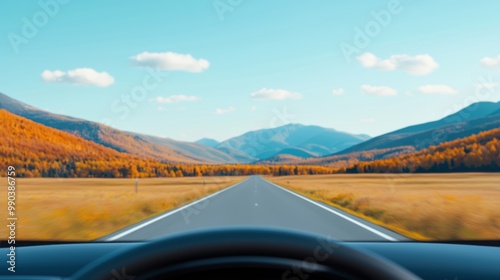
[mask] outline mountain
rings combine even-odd
[[[444,142],[436,146],[413,153],[391,158],[369,162],[362,162],[347,168],[346,172],[358,173],[377,172],[393,173],[408,172],[500,172],[500,128],[489,130],[463,138],[456,139],[452,141]]]
[[[17,115],[0,108],[0,118],[2,122],[0,129],[0,167],[5,170],[8,164],[15,167],[18,176],[37,177],[56,177],[60,176],[71,177],[87,172],[86,177],[100,176],[105,177],[113,177],[106,173],[108,168],[115,167],[116,172],[131,163],[142,163],[146,161],[137,157],[108,148],[88,140],[83,139],[72,134],[48,127]]]
[[[145,135],[139,134],[142,138],[153,143],[165,146],[177,151],[181,151],[185,155],[187,155],[193,158],[201,158],[208,162],[219,163],[238,163],[241,161],[236,158],[218,149],[197,143],[186,142],[174,140],[169,138],[162,138],[154,136]]]
[[[411,146],[418,150],[426,148],[433,145],[437,145],[443,142],[465,137],[488,130],[500,127],[500,102],[477,102],[455,113],[436,121],[411,126],[404,128],[376,137],[364,142],[343,150],[335,155],[379,149],[384,149],[405,146]]]
[[[0,109],[5,109],[15,114],[29,119],[41,124],[60,130],[65,131],[93,142],[118,151],[146,158],[153,158],[159,160],[170,162],[189,163],[218,162],[236,162],[237,160],[215,149],[193,143],[182,142],[169,139],[167,140],[157,137],[142,135],[130,132],[121,131],[117,129],[97,123],[76,118],[54,114],[47,112],[18,101],[0,93]]]
[[[276,128],[259,130],[248,132],[244,134],[227,140],[220,143],[216,148],[234,156],[241,157],[246,157],[250,160],[252,159],[256,161],[273,157],[282,154],[287,154],[299,157],[314,157],[332,154],[367,140],[370,136],[362,135],[355,135],[317,126],[294,124],[289,124]]]
[[[284,165],[317,165],[335,167],[339,168],[342,167],[347,167],[353,164],[355,164],[361,161],[371,161],[381,159],[385,159],[415,152],[415,148],[410,146],[404,146],[400,147],[383,149],[377,149],[368,151],[347,153],[349,154],[332,155],[321,157],[305,158],[289,155],[279,155],[266,159],[262,160],[256,163],[267,165],[277,165],[275,164]]]
[[[218,144],[219,146],[220,142],[214,139],[207,138],[203,138],[194,142],[196,143],[205,146],[213,148],[215,148]]]

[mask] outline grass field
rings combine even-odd
[[[192,177],[190,178],[173,178],[139,179],[139,193],[134,193],[135,183],[134,179],[94,179],[20,178],[17,182],[17,213],[18,221],[17,240],[90,240],[95,239],[152,216],[202,197],[243,180],[245,177]],[[3,226],[0,231],[1,239],[7,239],[7,227]],[[2,194],[0,204],[7,206],[6,195]],[[0,218],[6,220],[7,211],[1,211]],[[7,178],[0,178],[6,182]]]
[[[500,239],[500,174],[496,173],[483,174],[475,173],[455,173],[451,174],[353,174],[277,177],[269,179],[273,182],[309,197],[334,206],[401,233],[409,237],[421,240],[480,239]]]

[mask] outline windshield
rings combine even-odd
[[[2,227],[0,239],[13,244],[21,240],[96,241],[149,240],[192,230],[229,227],[272,227],[304,231],[344,241],[496,240],[500,238],[500,93],[498,87],[500,72],[499,3],[491,1],[482,3],[430,2],[390,0],[363,2],[344,1],[224,0],[196,1],[73,1],[49,0],[37,2],[8,1],[0,3],[0,32],[3,36],[0,69],[0,144],[1,216],[8,226]]]

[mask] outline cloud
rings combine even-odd
[[[170,71],[201,72],[209,68],[210,63],[205,59],[197,59],[193,58],[190,54],[180,54],[171,52],[157,53],[147,52],[143,52],[131,57],[137,66],[146,67],[150,67],[161,70]]]
[[[337,89],[333,89],[332,92],[333,95],[341,95],[345,94],[345,90],[343,88],[339,88]]]
[[[389,87],[385,86],[376,86],[366,85],[362,85],[361,88],[362,92],[366,94],[374,95],[379,96],[389,96],[396,95],[397,93],[397,91]]]
[[[170,103],[189,102],[194,102],[199,100],[201,99],[195,96],[179,95],[172,95],[168,97],[164,97],[158,96],[153,100],[159,103]]]
[[[42,72],[41,77],[45,82],[54,83],[59,83],[77,85],[85,85],[101,87],[105,87],[109,86],[114,83],[114,79],[111,75],[106,72],[98,72],[91,68],[77,68],[66,72],[59,70],[52,71],[46,70]]]
[[[456,90],[449,86],[445,85],[425,85],[419,87],[418,90],[420,93],[427,94],[447,95],[459,94]]]
[[[217,108],[215,112],[216,114],[220,115],[228,113],[231,113],[236,111],[233,107],[229,107],[227,108]]]
[[[428,54],[422,54],[414,56],[404,55],[391,55],[388,59],[382,60],[371,53],[368,52],[361,55],[357,58],[363,67],[368,68],[373,68],[388,71],[400,70],[409,73],[413,75],[425,75],[430,73],[435,70],[438,66],[437,62]]]
[[[500,55],[496,56],[498,57],[484,57],[481,61],[482,64],[487,67],[500,67]]]
[[[293,93],[283,89],[271,89],[263,88],[253,93],[252,92],[250,96],[254,99],[267,100],[276,100],[295,99],[299,99],[303,96],[299,93]]]

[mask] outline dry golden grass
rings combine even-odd
[[[409,237],[420,240],[482,239],[500,239],[500,173],[454,173],[452,174],[349,174],[310,176],[295,176],[271,178],[273,182],[314,199],[324,202],[384,226]]]
[[[18,221],[17,240],[92,240],[106,235],[147,218],[205,196],[241,181],[245,177],[191,177],[189,178],[164,178],[140,179],[138,195],[134,193],[135,183],[134,179],[68,179],[46,178],[23,178],[17,179],[17,213]],[[0,196],[0,205],[7,205],[6,193]],[[7,231],[5,225],[0,232],[4,240],[7,236]],[[5,221],[7,213],[3,210],[0,217]],[[0,178],[6,182],[7,178]]]

